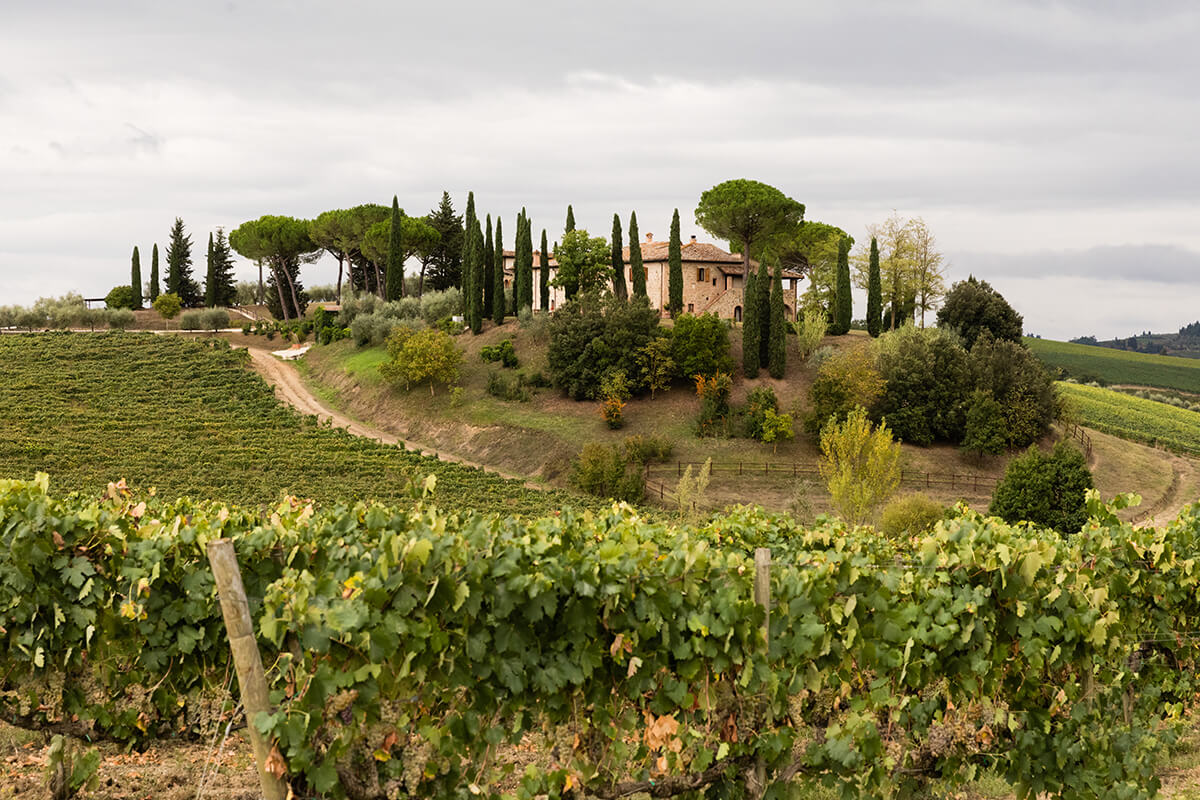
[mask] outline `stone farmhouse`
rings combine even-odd
[[[698,242],[694,236],[681,245],[681,255],[684,284],[683,295],[683,310],[694,314],[713,313],[722,318],[741,322],[743,309],[744,266],[742,256],[730,253],[713,244]],[[647,294],[653,306],[666,315],[669,286],[669,242],[654,241],[652,233],[648,233],[641,247]],[[800,269],[784,269],[783,284],[786,318],[794,320],[799,282],[805,275]],[[533,255],[533,307],[540,308],[540,252],[535,248]],[[504,250],[505,287],[511,287],[515,262],[515,250]],[[565,291],[551,286],[550,309],[554,310],[566,302]],[[632,275],[629,263],[629,248],[624,248],[626,286],[632,291]],[[549,265],[551,282],[556,275],[557,262],[551,257]],[[758,262],[751,259],[751,269],[758,269]]]

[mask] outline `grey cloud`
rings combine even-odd
[[[1076,277],[1101,280],[1140,281],[1200,287],[1200,252],[1170,245],[1145,244],[1141,245],[1101,246],[1075,251],[1044,251],[1014,254],[982,253],[964,253],[950,254],[957,273],[969,272],[985,278],[998,275],[1027,278],[1052,277]]]

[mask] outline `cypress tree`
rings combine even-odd
[[[149,291],[149,299],[151,303],[159,296],[160,292],[159,269],[159,253],[157,243],[155,243],[152,250],[151,273]]]
[[[576,225],[572,206],[568,204],[566,219],[565,232],[570,232],[576,230]]]
[[[506,313],[506,302],[504,290],[504,254],[501,219],[498,215],[495,224],[495,230],[492,275],[493,284],[492,291],[493,302],[492,307],[492,320],[497,325],[503,324]]]
[[[669,256],[669,276],[668,309],[670,314],[673,318],[683,311],[683,281],[681,255],[680,228],[679,209],[675,209],[671,225],[668,256]]]
[[[868,287],[866,321],[869,334],[873,337],[878,337],[882,330],[882,312],[881,279],[878,244],[876,238],[872,237],[870,246]]]
[[[785,307],[783,295],[782,276],[782,266],[777,262],[775,267],[770,296],[770,327],[768,351],[768,369],[771,376],[776,379],[782,379],[785,373],[786,365],[786,332]]]
[[[495,254],[493,240],[492,220],[489,213],[486,219],[485,228],[484,251],[483,299],[482,312],[484,317],[493,317],[494,303],[494,268]],[[499,216],[497,216],[497,226],[499,223]]]
[[[385,300],[390,301],[400,300],[404,293],[404,259],[402,217],[398,204],[398,199],[394,195],[390,219],[390,230],[385,281]]]
[[[547,233],[543,228],[541,236],[539,282],[540,302],[540,310],[547,313],[550,309],[549,260],[550,260],[549,251],[547,244]]]
[[[770,309],[771,276],[765,258],[760,262],[756,282],[756,309],[758,313],[759,329],[759,364],[764,366],[769,364],[769,346],[771,338],[773,321],[771,317]]]
[[[199,288],[192,277],[191,237],[185,233],[184,224],[181,218],[177,217],[171,229],[169,242],[166,254],[167,267],[166,288],[169,293],[174,293],[180,297],[181,303],[184,307],[194,307],[200,303]]]
[[[463,296],[463,310],[464,320],[469,327],[473,314],[471,304],[473,296],[471,285],[474,276],[472,266],[474,262],[472,252],[475,243],[473,233],[477,226],[473,191],[468,194],[467,206],[464,215],[464,233],[462,245],[461,270],[462,268],[461,288]]]
[[[131,270],[132,306],[135,310],[143,308],[142,295],[142,285],[139,250],[137,246],[134,246],[132,255]]]
[[[836,335],[844,335],[849,331],[852,317],[852,305],[850,275],[848,258],[849,240],[844,236],[839,242],[835,307],[835,314],[831,332]]]
[[[755,275],[752,271],[747,273],[744,284],[743,295],[743,369],[745,377],[749,379],[757,377],[760,365],[759,355],[760,351],[759,341],[760,337],[760,311],[758,307],[758,294]]]
[[[210,308],[216,306],[215,295],[214,250],[213,239],[213,234],[210,232],[207,249],[206,264],[205,295],[205,306]]]
[[[532,310],[533,300],[532,256],[533,250],[531,221],[523,208],[522,211],[520,254],[520,302],[517,309],[527,309]]]
[[[473,230],[474,243],[472,247],[472,316],[470,321],[471,329],[474,334],[480,334],[482,327],[483,276],[484,278],[483,257],[484,238],[480,221],[476,218]]]
[[[631,212],[629,235],[630,262],[632,277],[632,288],[634,297],[647,297],[646,279],[639,237],[640,236],[637,225],[636,212]]]
[[[625,268],[623,250],[623,240],[619,216],[614,212],[612,235],[612,248],[611,252],[613,275],[613,290],[616,297],[623,301],[628,299],[628,291],[625,276]]]

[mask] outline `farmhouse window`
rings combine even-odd
[[[717,279],[718,278],[714,277],[712,279],[712,284],[714,287],[717,286]]]
[[[688,306],[688,313],[693,313],[694,311],[694,304],[689,303]]]
[[[705,282],[705,268],[697,268],[697,282]]]

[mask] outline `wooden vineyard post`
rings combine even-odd
[[[267,760],[272,746],[253,723],[259,712],[270,712],[269,694],[244,587],[232,541],[228,539],[219,539],[209,543],[207,548],[208,556],[216,582],[220,602],[235,665],[247,722],[247,727],[255,755],[263,796],[268,800],[286,800],[287,790],[283,782],[267,770]]]
[[[762,607],[764,612],[763,631],[764,653],[769,655],[770,627],[770,578],[771,550],[767,548],[755,548],[754,601]],[[761,797],[766,789],[766,766],[763,758],[759,757],[756,761],[754,772],[754,789],[753,796]],[[773,724],[772,714],[768,708],[766,721],[768,726]]]

